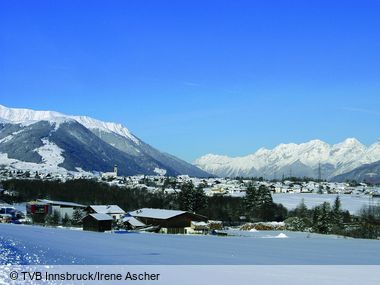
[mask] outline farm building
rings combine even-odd
[[[66,215],[71,219],[75,210],[79,209],[80,210],[84,210],[86,206],[78,204],[69,202],[57,201],[38,199],[39,200],[27,203],[26,207],[27,215],[33,215],[37,221],[39,220],[43,221],[46,215],[53,214],[56,210],[59,214],[61,219],[65,217]],[[37,218],[40,217],[40,219]]]
[[[83,230],[85,231],[89,231],[102,232],[109,231],[112,229],[112,225],[113,219],[112,217],[106,214],[91,214],[83,218],[82,223],[83,221]]]
[[[137,219],[147,225],[152,226],[158,226],[161,228],[161,232],[165,233],[174,234],[186,234],[186,228],[191,227],[191,221],[203,222],[207,222],[207,217],[202,216],[197,214],[184,211],[172,210],[156,209],[144,208],[139,210],[129,213],[129,215]]]
[[[85,210],[88,214],[95,214],[93,213],[102,214],[106,214],[110,216],[115,220],[120,220],[126,214],[124,210],[122,210],[119,206],[115,205],[90,205],[92,206],[88,206]]]
[[[146,227],[146,225],[140,221],[133,217],[129,216],[125,216],[122,220],[123,226],[124,224],[125,229],[130,230],[140,229]]]

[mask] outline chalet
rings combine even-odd
[[[88,214],[106,214],[110,216],[115,220],[121,220],[124,215],[126,214],[124,210],[122,210],[119,206],[115,205],[90,205],[92,206],[88,206],[85,210]]]
[[[110,216],[106,214],[90,214],[88,215],[82,219],[83,225],[83,230],[86,231],[90,231],[101,232],[110,231],[112,230],[112,226],[113,218]]]
[[[131,216],[125,216],[122,220],[123,226],[124,224],[125,229],[130,230],[135,230],[140,229],[146,227],[146,225],[140,221],[135,218]]]
[[[147,225],[152,226],[158,226],[161,228],[161,232],[171,234],[182,234],[186,233],[185,228],[191,227],[191,221],[202,222],[206,222],[208,218],[197,214],[184,211],[175,210],[153,209],[148,208],[144,208],[139,210],[129,213],[129,215],[137,219]]]

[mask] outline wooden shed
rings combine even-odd
[[[83,229],[84,231],[88,231],[103,232],[112,230],[112,226],[113,218],[110,216],[106,214],[91,214],[83,218]]]
[[[180,233],[185,233],[185,228],[190,227],[192,221],[202,221],[207,222],[207,217],[184,211],[174,210],[156,209],[144,208],[139,210],[129,213],[129,215],[136,218],[141,221],[145,224],[151,226],[158,226],[162,229],[167,233],[175,234]]]

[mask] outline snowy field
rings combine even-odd
[[[0,265],[13,264],[27,265],[32,264],[66,265],[77,264],[93,265],[97,264],[108,265],[243,265],[380,265],[380,241],[374,240],[347,239],[341,237],[289,232],[233,232],[238,236],[226,237],[143,234],[119,234],[97,233],[46,228],[33,226],[0,224]]]
[[[331,194],[317,194],[309,193],[305,194],[299,193],[292,194],[288,193],[284,194],[273,194],[272,196],[275,203],[279,203],[283,204],[286,208],[290,209],[294,209],[300,204],[303,198],[306,205],[309,209],[316,206],[320,205],[324,202],[329,202],[332,206],[337,195]],[[353,214],[358,213],[363,206],[367,206],[374,203],[379,204],[379,201],[370,200],[368,196],[360,195],[361,196],[349,195],[339,195],[343,209],[348,210]]]

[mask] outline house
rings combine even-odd
[[[146,227],[146,225],[140,221],[135,218],[131,216],[125,216],[122,220],[122,222],[124,226],[125,229],[129,230],[133,230],[140,229]]]
[[[84,210],[86,206],[80,204],[68,202],[60,201],[56,201],[41,199],[36,200],[38,201],[33,201],[26,204],[27,215],[33,215],[35,219],[34,220],[38,222],[42,222],[46,216],[54,213],[55,211],[58,212],[61,220],[66,216],[70,219],[72,219],[75,210]]]
[[[124,216],[126,213],[125,211],[121,209],[118,205],[90,205],[84,210],[89,214],[95,214],[93,213],[102,214],[106,214],[110,216],[115,220],[121,220]]]
[[[205,234],[209,231],[209,227],[208,223],[202,221],[200,222],[196,222],[192,221],[190,227],[185,228],[185,233],[188,234]]]
[[[113,218],[110,216],[106,214],[90,214],[88,215],[82,219],[83,225],[83,230],[86,231],[103,232],[112,230],[112,226]]]
[[[144,208],[133,212],[129,213],[129,215],[150,226],[158,226],[161,228],[161,232],[171,234],[185,233],[185,228],[191,227],[191,221],[202,222],[207,222],[207,217],[202,216],[197,214],[184,211],[159,209]]]

